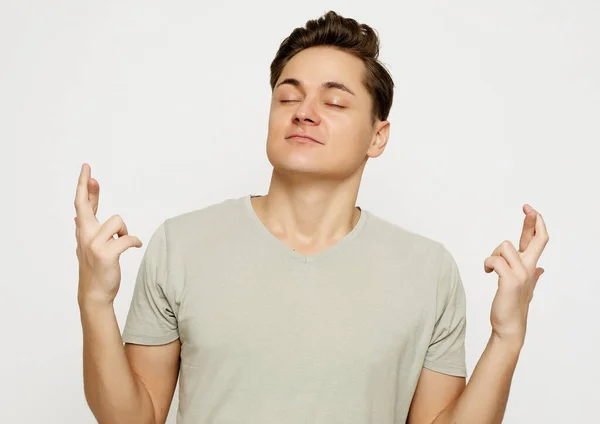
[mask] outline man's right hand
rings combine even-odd
[[[96,214],[98,209],[99,191],[100,187],[97,181],[91,177],[91,170],[89,164],[83,164],[79,177],[74,204],[76,212],[75,218],[77,246],[76,252],[79,263],[79,277],[78,300],[80,307],[84,305],[110,305],[115,298],[120,285],[121,275],[119,260],[121,253],[132,247],[141,247],[142,243],[137,237],[129,235],[126,225],[120,216],[114,215],[102,224],[98,221]]]

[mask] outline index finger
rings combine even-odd
[[[84,163],[81,169],[78,181],[74,205],[76,210],[76,214],[80,219],[77,221],[88,220],[94,216],[92,208],[89,202],[88,183],[90,178],[91,170],[88,164]]]
[[[526,215],[524,219],[522,231],[520,240],[519,245],[519,252],[524,252],[529,244],[534,235],[535,231],[536,220],[537,212],[529,205],[527,204],[523,206],[523,211]]]
[[[527,248],[524,253],[525,257],[530,258],[536,263],[540,257],[549,239],[547,229],[544,221],[540,213],[537,213],[535,224],[535,233],[532,240]]]

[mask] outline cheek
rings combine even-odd
[[[280,109],[275,108],[270,110],[269,118],[268,123],[269,131],[275,132],[276,131],[281,131],[285,130],[288,120],[287,114]]]
[[[269,118],[268,124],[267,135],[267,147],[271,149],[282,143],[280,142],[285,136],[287,129],[286,120],[277,113],[272,113]]]
[[[368,149],[370,138],[370,132],[368,128],[365,124],[358,121],[359,118],[349,116],[342,120],[338,120],[335,124],[335,128],[332,128],[332,137],[336,140],[336,144],[345,146],[348,153],[352,152],[361,151]]]

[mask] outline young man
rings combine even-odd
[[[82,167],[76,195],[78,257],[80,265],[79,298],[84,339],[84,387],[90,408],[101,423],[164,423],[180,376],[179,423],[301,423],[386,424],[501,423],[512,377],[524,339],[528,307],[536,283],[543,270],[535,266],[549,238],[541,216],[528,205],[518,252],[508,241],[499,245],[485,261],[485,271],[499,274],[499,288],[492,306],[492,336],[467,386],[465,359],[465,297],[457,264],[442,244],[403,229],[355,205],[363,169],[368,159],[381,155],[389,138],[390,123],[386,120],[392,103],[393,82],[378,60],[378,38],[372,29],[331,12],[295,31],[283,43],[271,67],[272,98],[266,151],[274,171],[266,196],[244,196],[167,219],[157,228],[144,254],[124,332],[120,334],[112,305],[120,284],[119,255],[130,247],[142,247],[139,239],[128,234],[125,224],[117,215],[101,224],[96,220],[99,186],[86,163]]]

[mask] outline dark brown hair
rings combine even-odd
[[[283,40],[270,67],[270,83],[272,91],[285,66],[294,55],[307,48],[319,46],[329,46],[351,54],[362,60],[366,70],[363,83],[373,100],[372,115],[373,123],[376,119],[387,120],[392,105],[394,84],[391,75],[378,58],[379,54],[379,38],[377,32],[367,24],[359,24],[356,20],[343,17],[332,10],[317,19],[307,21],[304,27],[295,28],[289,36]]]

